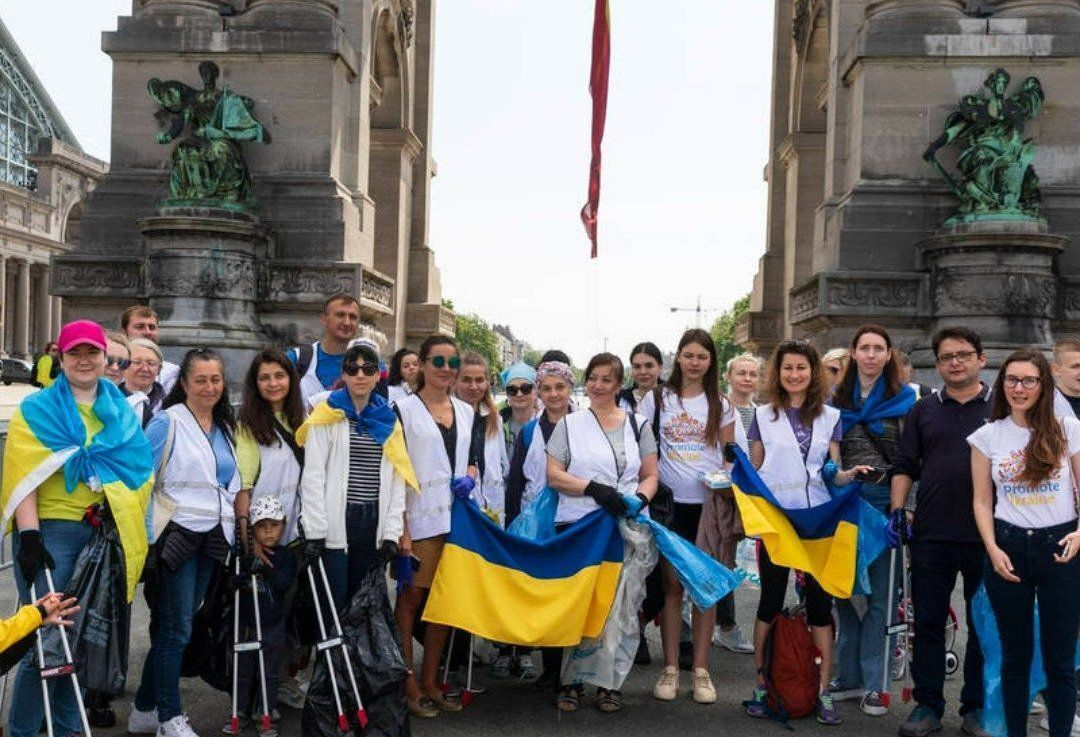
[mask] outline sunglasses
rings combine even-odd
[[[520,393],[522,395],[527,395],[533,392],[534,388],[534,385],[530,383],[525,383],[527,384],[515,385],[506,387],[506,394],[510,397],[516,396]]]
[[[441,356],[435,356],[428,359],[434,368],[439,369],[449,366],[450,369],[455,370],[459,369],[461,365],[461,361],[460,357],[455,355],[448,358]]]
[[[349,376],[355,376],[362,371],[365,376],[370,377],[376,375],[379,371],[379,367],[377,364],[367,363],[360,364],[354,363],[347,363],[343,365],[343,373]]]
[[[131,365],[131,361],[129,359],[114,357],[106,357],[106,366],[111,367],[115,366],[120,370],[126,370]]]

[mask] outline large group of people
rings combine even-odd
[[[323,336],[314,344],[261,350],[247,367],[232,367],[208,347],[188,350],[177,366],[162,356],[157,315],[145,305],[124,310],[115,334],[85,319],[66,324],[39,367],[44,400],[29,398],[11,420],[8,436],[46,441],[40,414],[48,406],[82,448],[51,447],[38,467],[13,462],[11,441],[4,454],[3,516],[14,528],[15,577],[28,626],[66,621],[76,604],[46,591],[49,583],[62,592],[91,533],[87,509],[104,507],[117,519],[132,583],[141,579],[151,614],[150,643],[127,724],[129,734],[193,737],[180,690],[181,666],[195,616],[214,572],[240,551],[267,582],[259,601],[269,694],[261,704],[249,669],[239,673],[241,720],[225,723],[226,735],[249,728],[270,737],[275,729],[248,717],[304,704],[295,666],[306,659],[285,636],[292,596],[306,569],[319,563],[328,581],[328,605],[343,612],[366,578],[388,566],[398,585],[393,615],[408,674],[404,692],[410,714],[424,719],[462,710],[462,698],[438,677],[450,630],[421,619],[459,500],[473,500],[498,526],[507,527],[549,488],[557,492],[556,533],[595,511],[631,518],[654,504],[669,529],[731,569],[745,532],[731,486],[722,482],[727,444],[739,445],[784,510],[808,509],[828,502],[835,488],[859,481],[861,498],[885,517],[893,544],[909,545],[914,619],[914,707],[899,727],[901,737],[924,737],[943,728],[946,620],[958,573],[967,607],[983,584],[1000,631],[1002,699],[1009,737],[1026,735],[1036,602],[1047,687],[1041,692],[1050,737],[1070,735],[1076,703],[1075,655],[1080,613],[1076,479],[1080,478],[1080,342],[1062,341],[1050,362],[1038,349],[1019,350],[1005,358],[992,387],[979,380],[987,361],[979,336],[966,327],[944,328],[931,341],[941,386],[933,393],[911,382],[910,368],[884,327],[859,326],[848,346],[821,353],[808,341],[783,341],[767,359],[744,353],[721,365],[711,335],[697,328],[682,335],[666,379],[661,351],[650,341],[634,346],[627,363],[607,352],[591,357],[582,375],[587,404],[574,400],[575,374],[567,354],[550,350],[535,367],[519,362],[496,376],[484,358],[439,335],[382,359],[376,342],[359,336],[361,307],[351,295],[327,299],[322,316]],[[650,622],[659,626],[663,666],[651,696],[669,702],[680,696],[680,670],[691,671],[690,696],[701,705],[718,701],[709,659],[712,644],[753,658],[758,675],[744,709],[752,717],[770,716],[765,642],[790,596],[792,573],[757,543],[760,594],[749,637],[738,627],[732,594],[707,611],[684,607],[685,593],[673,565],[663,559],[647,580],[638,663],[650,658],[643,632]],[[856,698],[863,713],[880,717],[890,711],[890,622],[897,608],[895,556],[886,552],[868,566],[869,593],[837,600],[806,572],[794,572],[821,670],[815,718],[827,726],[843,722],[837,702]],[[561,648],[530,648],[494,642],[488,677],[538,680],[564,713],[581,708],[588,683],[561,682]],[[37,735],[46,708],[33,651],[20,665],[8,727],[13,737]],[[959,710],[965,735],[983,736],[983,652],[969,627]],[[80,734],[79,708],[70,681],[48,683],[48,703],[57,734]],[[115,721],[108,697],[87,693],[92,724]],[[618,689],[597,688],[594,704],[608,714],[624,707]],[[136,525],[110,490],[109,478],[138,503]],[[230,397],[228,375],[242,376],[242,397]],[[254,620],[247,603],[237,617],[246,630]],[[506,393],[504,407],[493,401],[496,380]],[[413,640],[423,644],[415,674]]]

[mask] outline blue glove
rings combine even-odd
[[[395,576],[397,583],[397,591],[399,595],[405,588],[412,586],[414,574],[413,560],[411,555],[397,555],[394,562]]]
[[[636,517],[646,505],[647,500],[642,494],[638,493],[633,495],[624,495],[623,499],[627,510],[624,512],[624,516],[632,519]]]
[[[450,484],[450,488],[454,496],[458,499],[463,501],[468,499],[476,484],[475,479],[467,475],[462,477],[452,478]]]
[[[912,531],[911,526],[907,519],[907,515],[904,509],[900,508],[891,512],[886,524],[886,537],[890,547],[897,548],[911,541],[912,537]]]

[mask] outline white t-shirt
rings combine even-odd
[[[659,474],[661,482],[671,488],[676,502],[688,504],[702,504],[709,492],[701,479],[703,475],[725,467],[721,445],[713,447],[706,445],[705,436],[709,405],[704,394],[680,400],[672,391],[664,388],[660,421]],[[651,422],[655,416],[654,394],[650,392],[639,403],[638,412]],[[731,404],[725,399],[721,427],[725,427],[735,422],[735,414]]]
[[[1007,417],[985,425],[968,437],[968,443],[983,453],[991,462],[991,474],[996,493],[995,518],[1022,528],[1044,528],[1069,522],[1077,518],[1075,495],[1069,458],[1080,451],[1080,420],[1073,418],[1061,418],[1066,438],[1068,458],[1063,456],[1060,465],[1046,481],[1034,488],[1015,481],[1024,469],[1024,451],[1030,439],[1030,430],[1016,425],[1011,418]]]

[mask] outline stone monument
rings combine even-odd
[[[847,344],[856,325],[870,320],[886,326],[924,374],[933,372],[928,338],[939,325],[963,323],[982,331],[993,363],[1016,345],[1049,345],[1054,338],[1080,330],[1080,254],[1066,245],[1080,236],[1080,152],[1077,148],[1080,90],[1074,75],[1080,56],[1080,0],[777,0],[770,162],[766,168],[769,201],[765,251],[754,282],[749,316],[737,327],[737,339],[748,348],[766,353],[784,338],[812,338],[821,349]]]
[[[54,258],[52,293],[65,297],[69,315],[88,316],[114,326],[123,307],[146,301],[162,316],[161,342],[170,358],[197,344],[237,354],[231,373],[243,370],[240,357],[267,343],[290,345],[315,339],[322,332],[317,317],[325,298],[344,291],[360,298],[363,332],[389,351],[407,343],[415,345],[431,333],[453,333],[453,313],[442,306],[439,276],[428,241],[428,193],[435,166],[430,154],[433,0],[233,0],[136,0],[131,16],[120,18],[117,30],[103,33],[103,48],[114,60],[111,170],[87,203],[80,244],[73,252]]]

